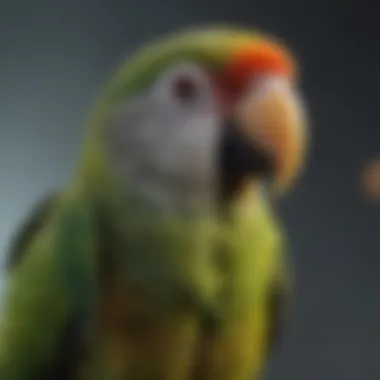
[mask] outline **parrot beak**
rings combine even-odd
[[[237,50],[225,72],[226,83],[231,92],[237,94],[234,101],[232,112],[233,125],[230,124],[226,135],[229,142],[224,144],[224,164],[228,172],[233,170],[240,176],[240,180],[267,178],[273,180],[273,190],[280,194],[289,188],[300,171],[305,158],[307,143],[307,124],[303,105],[295,86],[296,71],[292,58],[284,49],[270,42],[262,42],[258,44],[243,46]],[[232,177],[232,173],[223,175],[225,178]]]
[[[273,179],[275,192],[281,193],[288,189],[299,172],[303,164],[306,148],[306,120],[302,103],[290,84],[285,79],[273,77],[255,85],[251,92],[238,102],[232,119],[226,123],[222,140],[221,166],[223,170],[222,180],[224,191],[231,194],[246,180],[250,178],[257,179]]]
[[[245,145],[251,146],[251,160],[256,160],[255,163],[246,164],[245,168],[250,169],[246,174],[252,176],[260,176],[269,174],[274,183],[274,191],[281,193],[288,189],[300,171],[305,157],[307,143],[306,128],[306,120],[303,105],[296,91],[288,80],[282,77],[269,77],[255,84],[246,96],[237,105],[234,116],[240,133],[245,139]],[[242,154],[246,154],[242,147]]]

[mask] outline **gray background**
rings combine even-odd
[[[83,120],[99,87],[128,51],[141,42],[161,33],[198,22],[225,21],[255,25],[284,37],[301,57],[304,69],[304,88],[309,99],[314,131],[313,148],[306,173],[296,191],[279,205],[279,211],[287,225],[295,256],[297,281],[297,294],[293,321],[286,344],[273,361],[268,374],[269,379],[316,380],[325,379],[341,380],[378,379],[380,375],[380,313],[379,280],[380,209],[361,200],[358,182],[361,167],[368,158],[380,153],[379,141],[380,36],[376,0],[246,0],[223,1],[209,0],[160,1],[156,0],[61,0],[0,0],[0,250],[4,251],[11,232],[34,201],[49,189],[62,185],[73,167],[81,141]]]

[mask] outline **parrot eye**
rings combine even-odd
[[[174,79],[172,86],[173,96],[174,94],[175,98],[184,103],[192,102],[196,99],[199,94],[197,83],[190,76],[182,75]]]
[[[170,68],[162,75],[158,79],[152,89],[152,95],[161,102],[166,102],[171,106],[175,102],[180,108],[178,109],[191,109],[195,106],[207,107],[213,100],[213,89],[210,81],[209,74],[200,67],[194,64],[185,62]]]

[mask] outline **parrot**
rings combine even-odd
[[[292,261],[285,230],[272,202],[292,187],[304,167],[308,144],[308,122],[300,84],[300,71],[297,58],[281,40],[253,28],[225,25],[191,27],[160,37],[140,47],[122,63],[103,88],[86,122],[83,146],[76,166],[66,185],[42,199],[31,212],[11,239],[5,273],[6,285],[0,319],[0,380],[258,380],[262,378],[269,359],[281,340],[293,293]]]

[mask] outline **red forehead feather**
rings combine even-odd
[[[238,51],[233,54],[228,64],[224,73],[224,82],[227,86],[229,91],[235,93],[241,93],[249,82],[257,76],[261,74],[278,74],[293,77],[295,72],[294,62],[287,52],[279,46],[273,43],[261,42],[257,44],[251,44],[240,47]]]

